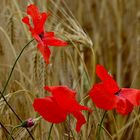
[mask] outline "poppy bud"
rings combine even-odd
[[[22,122],[21,128],[22,127],[27,127],[25,128],[32,127],[34,124],[34,122],[32,118],[30,118]]]

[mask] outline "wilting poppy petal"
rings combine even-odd
[[[45,46],[40,45],[42,44],[38,44],[37,47],[43,56],[43,57],[47,64],[49,64],[49,60],[50,56],[51,53],[49,48],[47,48],[49,47],[45,45]]]
[[[45,88],[44,86],[45,90],[47,90],[51,92],[53,96],[55,101],[57,102],[59,106],[65,109],[69,112],[77,111],[81,111],[83,107],[77,102],[75,98],[76,92],[70,89],[66,86],[45,86]]]
[[[107,110],[113,110],[111,109],[115,108],[117,100],[116,96],[112,95],[114,94],[109,94],[108,90],[106,86],[107,83],[98,83],[97,85],[96,83],[90,91],[89,94],[92,100],[96,105],[97,107]]]
[[[125,98],[132,104],[135,106],[136,106],[140,105],[140,90],[129,88],[122,88],[120,92],[120,95]]]
[[[123,97],[119,96],[118,95],[118,99],[116,109],[117,112],[123,115],[127,115],[128,113],[132,112],[133,106],[128,100]]]
[[[62,122],[66,120],[66,117],[67,113],[60,107],[58,105],[54,100],[53,97],[47,97],[45,98],[35,99],[33,105],[34,109],[46,120],[53,123],[58,123]]]
[[[72,113],[75,118],[77,119],[76,130],[78,133],[80,131],[81,127],[86,121],[82,113],[80,112],[74,112]]]

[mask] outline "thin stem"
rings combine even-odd
[[[102,127],[103,121],[107,112],[108,111],[105,111],[102,118],[100,123],[99,126],[99,130],[97,134],[97,140],[101,139],[100,138],[100,135]]]
[[[0,124],[5,131],[10,135],[10,133],[4,125],[0,122]],[[11,137],[13,140],[15,139],[11,136]]]
[[[16,128],[21,127],[21,125],[18,125],[13,128],[12,129],[10,133],[9,139],[7,140],[11,140],[12,136],[13,133]]]
[[[70,115],[68,115],[68,140],[70,140],[70,134],[71,130],[70,121]]]
[[[0,93],[3,99],[7,105],[15,115],[18,119],[21,123],[23,121],[21,119],[11,106],[8,102],[5,97],[1,92],[0,90]]]
[[[2,97],[7,105],[12,111],[21,123],[22,123],[22,120],[14,110],[8,102],[3,94],[1,94]],[[34,139],[30,131],[26,128],[25,128],[29,134],[32,139],[33,140],[34,140]],[[0,93],[1,93],[1,92],[0,91]]]
[[[21,123],[22,122],[21,118],[20,118],[11,106],[6,99],[4,95],[5,92],[11,77],[15,67],[21,55],[25,49],[34,39],[33,39],[27,43],[23,48],[15,61],[10,73],[5,85],[3,90],[2,91],[1,93],[0,91],[1,96],[4,100],[5,102],[15,115],[18,119]],[[34,140],[33,136],[32,135],[28,129],[26,127],[26,131],[27,130],[29,134],[32,139],[33,140]]]
[[[4,94],[8,85],[8,84],[10,80],[15,67],[21,55],[25,49],[34,39],[33,39],[27,43],[23,48],[15,61],[13,66],[8,77],[8,78],[2,91],[1,94]]]
[[[48,140],[50,140],[51,136],[51,132],[53,127],[53,122],[50,128],[49,133]]]

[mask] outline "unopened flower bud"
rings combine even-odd
[[[28,119],[24,121],[23,121],[21,126],[24,127],[28,128],[26,127],[32,127],[34,124],[34,122],[32,118],[30,118]]]

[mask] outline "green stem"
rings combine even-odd
[[[15,61],[10,73],[8,78],[2,91],[1,94],[4,94],[8,85],[8,84],[10,80],[15,67],[21,55],[25,49],[34,39],[33,39],[27,43],[23,48]]]
[[[101,139],[100,138],[100,135],[102,127],[103,121],[107,112],[108,111],[105,111],[102,118],[100,123],[99,126],[99,130],[97,134],[97,140]]]
[[[15,115],[22,124],[22,120],[14,110],[8,102],[3,94],[1,94],[2,97],[7,105]],[[33,140],[34,140],[34,139],[30,131],[26,128],[25,128],[29,134],[32,139]],[[0,93],[1,93],[1,92],[0,91]]]
[[[18,119],[21,123],[22,122],[21,118],[20,118],[11,106],[6,99],[4,95],[5,92],[11,77],[15,67],[21,55],[25,49],[34,39],[33,39],[27,43],[23,48],[15,61],[10,73],[5,85],[3,90],[2,91],[1,93],[0,91],[1,96],[4,100],[5,102],[15,115]],[[28,129],[26,128],[25,128],[28,132],[30,136],[32,139],[33,140],[34,140],[34,139],[32,135]]]
[[[68,140],[70,140],[70,132],[71,128],[70,123],[70,115],[68,115]]]
[[[16,128],[21,127],[21,125],[18,125],[13,128],[12,129],[10,133],[9,139],[7,140],[11,140],[12,136],[13,133]]]
[[[1,95],[3,99],[7,105],[15,115],[18,119],[21,123],[23,121],[21,119],[11,106],[6,99],[4,95],[0,92]]]
[[[49,133],[48,140],[50,140],[51,136],[51,132],[53,127],[53,122],[50,128]]]
[[[2,123],[1,121],[0,123],[1,127],[10,135],[10,133],[7,129]],[[11,136],[11,137],[13,140],[15,139]]]

